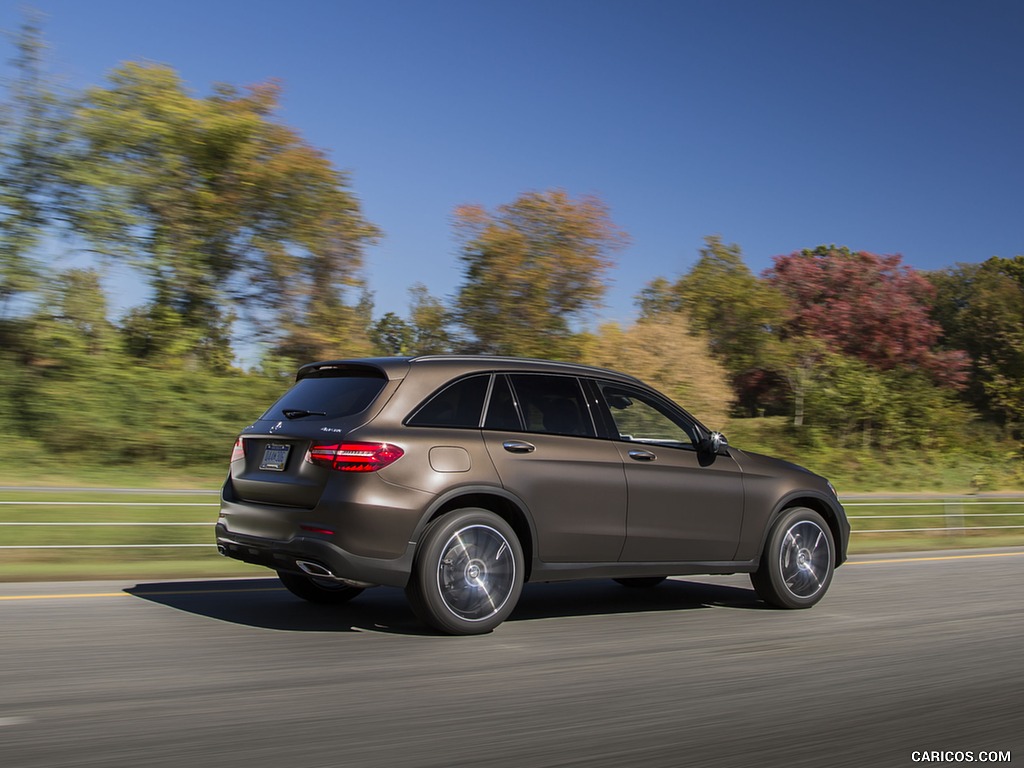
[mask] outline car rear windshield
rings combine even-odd
[[[331,371],[329,375],[325,373],[315,374],[300,380],[262,415],[261,419],[276,419],[327,420],[356,414],[367,408],[382,390],[386,382],[384,375],[377,376],[365,371],[351,372]]]

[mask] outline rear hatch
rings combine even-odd
[[[302,369],[297,382],[252,425],[243,431],[232,458],[230,475],[234,496],[241,501],[311,509],[315,507],[331,472],[306,461],[307,454],[312,448],[339,443],[348,432],[366,422],[373,405],[389,383],[384,372],[371,366],[345,365]]]

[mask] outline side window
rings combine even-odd
[[[693,427],[675,414],[671,413],[664,405],[644,392],[606,382],[599,382],[598,386],[611,413],[620,440],[682,448],[691,448],[695,445],[697,437]]]
[[[481,416],[489,379],[489,375],[477,375],[457,381],[442,389],[421,406],[406,423],[410,426],[459,428],[479,428]]]
[[[527,431],[559,435],[596,437],[594,427],[583,391],[578,380],[569,376],[560,376],[529,374],[509,375]]]
[[[486,429],[509,431],[522,431],[523,428],[506,375],[498,374],[495,378],[488,406],[484,427]]]

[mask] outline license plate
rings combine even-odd
[[[261,470],[279,471],[284,471],[287,461],[291,445],[281,444],[268,444],[265,448],[264,455],[260,467]]]

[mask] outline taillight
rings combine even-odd
[[[305,459],[310,463],[341,471],[358,472],[373,472],[388,466],[403,456],[404,452],[401,448],[388,443],[350,442],[338,444],[315,444],[308,449]]]
[[[234,445],[231,456],[231,462],[245,458],[245,448],[243,440],[240,436]]]

